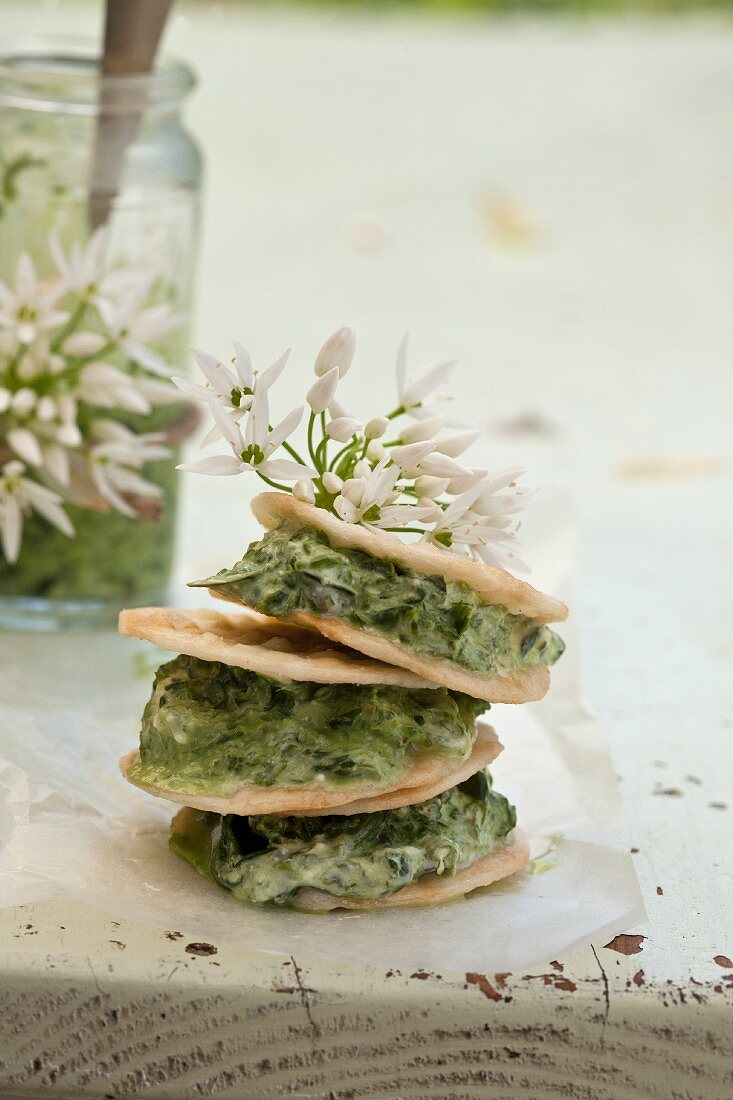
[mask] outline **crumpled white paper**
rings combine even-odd
[[[62,897],[84,902],[120,917],[183,932],[191,938],[270,952],[374,965],[466,971],[519,971],[549,961],[593,940],[602,943],[646,917],[630,855],[621,801],[600,723],[578,698],[571,629],[563,629],[569,651],[553,672],[553,688],[547,700],[530,706],[495,706],[489,715],[506,749],[491,768],[497,789],[516,802],[520,824],[530,837],[533,859],[530,870],[441,907],[362,914],[313,915],[254,909],[240,904],[204,880],[167,849],[168,824],[177,808],[131,788],[119,777],[117,758],[137,743],[140,713],[149,693],[156,651],[142,643],[109,635],[0,636],[0,665],[3,671],[0,716],[0,907]],[[548,558],[555,562],[567,561],[568,545],[560,535]],[[564,589],[558,569],[543,579],[552,592]]]

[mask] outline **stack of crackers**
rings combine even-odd
[[[459,661],[432,655],[376,625],[364,626],[358,585],[341,601],[324,601],[316,614],[306,600],[279,619],[247,605],[247,588],[230,580],[247,576],[247,554],[234,573],[227,571],[206,581],[213,595],[239,605],[228,610],[134,609],[121,613],[119,630],[179,655],[160,669],[143,720],[140,747],[121,759],[122,775],[139,788],[184,807],[174,821],[171,847],[198,871],[241,901],[315,911],[437,904],[518,872],[528,860],[527,844],[507,799],[493,790],[487,768],[503,749],[495,731],[480,716],[491,702],[522,703],[540,698],[549,689],[549,667],[540,660],[506,667],[487,649],[486,668],[468,668]],[[386,561],[406,586],[429,583],[497,608],[532,640],[551,622],[566,618],[567,607],[502,570],[344,522],[330,513],[282,493],[266,493],[255,499],[254,512],[268,531],[315,532],[334,554],[347,556],[352,566]],[[278,583],[291,584],[294,563],[284,561]]]

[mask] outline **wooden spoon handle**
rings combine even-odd
[[[88,216],[91,230],[95,229],[107,221],[121,178],[125,153],[138,128],[145,106],[140,96],[128,97],[119,89],[102,87],[91,170]],[[106,0],[104,47],[101,69],[103,76],[118,77],[151,72],[173,0]]]

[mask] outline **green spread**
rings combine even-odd
[[[313,529],[294,529],[284,524],[251,545],[242,560],[231,568],[197,584],[238,599],[261,612],[281,619],[298,611],[345,620],[354,626],[378,632],[423,656],[447,659],[470,671],[501,674],[541,664],[549,666],[559,658],[565,647],[561,638],[540,622],[512,613],[502,606],[488,604],[469,586],[437,575],[427,576],[387,560],[378,559],[362,551],[331,546],[324,533]]]
[[[246,670],[182,655],[157,669],[152,695],[143,712],[139,762],[131,768],[130,779],[144,784],[189,793],[225,794],[244,783],[291,786],[321,781],[328,784],[398,780],[417,756],[427,753],[465,759],[473,745],[475,719],[486,710],[486,704],[449,689],[413,690],[385,685],[319,684],[307,682],[278,683]]]
[[[192,865],[196,870],[231,892],[238,900],[256,904],[284,905],[294,901],[302,887],[314,888],[339,897],[373,899],[397,892],[426,873],[453,874],[470,865],[502,843],[517,821],[515,811],[504,796],[492,791],[489,773],[481,771],[467,781],[423,803],[399,809],[347,816],[330,816],[306,818],[265,816],[249,817],[223,816],[186,809],[174,821],[170,843],[173,851]]]

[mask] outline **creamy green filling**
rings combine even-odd
[[[418,805],[366,814],[306,818],[265,816],[249,817],[223,816],[186,809],[175,818],[170,842],[172,850],[201,873],[231,892],[237,900],[255,904],[296,905],[299,890],[310,887],[338,897],[372,899],[395,893],[427,873],[454,874],[499,846],[516,823],[516,811],[504,796],[492,790],[489,772],[479,772],[466,782]]]
[[[387,685],[320,684],[305,682],[278,683],[250,671],[182,655],[158,668],[151,697],[143,712],[139,761],[131,768],[131,780],[184,793],[224,794],[246,782],[267,787],[278,785],[296,786],[317,781],[330,785],[399,779],[416,757],[427,753],[462,759],[468,756],[473,746],[475,719],[486,710],[486,704],[449,689],[413,690]]]
[[[467,585],[437,576],[427,576],[386,560],[378,559],[362,551],[331,546],[324,534],[313,529],[294,529],[284,524],[251,545],[239,563],[198,584],[237,599],[261,612],[281,619],[297,611],[347,620],[351,625],[383,634],[420,655],[446,659],[466,669],[485,674],[501,674],[538,665],[552,665],[565,649],[562,639],[542,623],[486,603]]]

